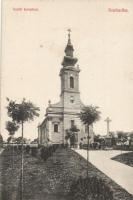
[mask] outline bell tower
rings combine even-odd
[[[60,101],[52,105],[50,101],[48,108],[47,106],[45,118],[41,124],[40,123],[38,131],[39,135],[39,138],[40,144],[45,144],[52,143],[59,144],[66,143],[66,137],[68,130],[74,126],[76,126],[79,130],[77,134],[76,141],[77,145],[81,142],[81,138],[87,138],[87,136],[88,132],[86,132],[85,123],[84,125],[80,118],[79,114],[84,106],[80,98],[79,81],[79,74],[80,70],[78,65],[77,64],[78,59],[74,56],[74,49],[71,41],[71,37],[70,33],[71,31],[69,28],[68,33],[68,38],[65,50],[65,54],[62,62],[62,66],[60,70],[61,86]],[[90,135],[91,139],[89,140],[93,141],[93,130],[91,127],[90,131]]]
[[[71,37],[70,33],[71,31],[72,30],[68,29],[68,41],[65,50],[65,55],[62,62],[62,66],[63,66],[60,71],[61,83],[61,95],[60,95],[62,103],[63,103],[64,108],[67,107],[79,107],[80,105],[80,100],[79,83],[79,74],[80,70],[78,65],[76,66],[75,66],[78,60],[79,59],[75,58],[73,54],[74,50],[73,46],[71,42]]]

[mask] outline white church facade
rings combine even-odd
[[[70,36],[70,32],[69,31],[67,45],[65,49],[65,55],[63,59],[62,66],[61,71],[60,69],[61,87],[60,100],[59,102],[55,104],[51,104],[49,100],[49,105],[46,110],[45,118],[42,122],[38,127],[38,137],[39,143],[40,145],[44,145],[48,143],[62,144],[66,143],[66,138],[67,130],[69,130],[74,124],[79,130],[77,134],[78,135],[77,139],[78,145],[83,139],[87,141],[87,132],[86,127],[81,121],[79,117],[79,114],[84,106],[80,98],[79,83],[79,76],[80,70],[78,65],[76,65],[78,59],[74,57],[73,53],[74,51],[73,45],[72,45]],[[93,129],[91,125],[90,130],[90,143],[93,142],[94,136]]]

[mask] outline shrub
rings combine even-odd
[[[28,144],[25,148],[26,153],[30,154],[28,153],[30,153],[30,149],[31,149],[29,145]]]
[[[119,145],[120,146],[117,145],[112,147],[114,148],[112,149],[116,150],[120,150],[124,151],[128,150],[129,151],[133,151],[133,146],[128,146],[124,145],[126,146],[121,145],[123,146]]]
[[[37,156],[38,148],[36,147],[31,147],[31,155],[33,156]]]
[[[46,161],[49,157],[53,155],[53,154],[59,146],[58,144],[53,144],[53,145],[46,147],[41,147],[40,155],[43,160]]]
[[[21,151],[22,151],[22,145],[18,145],[18,150]]]
[[[71,200],[90,200],[113,200],[113,192],[109,186],[100,178],[93,176],[94,177],[84,178],[80,177],[76,182],[75,180],[71,186],[70,190],[70,194]]]

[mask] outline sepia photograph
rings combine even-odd
[[[1,45],[0,88],[0,200],[133,200],[133,52],[133,0],[98,0],[1,0]]]

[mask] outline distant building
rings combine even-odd
[[[61,89],[60,100],[59,102],[55,104],[51,104],[49,100],[49,105],[46,110],[46,113],[45,118],[42,123],[38,126],[38,140],[39,144],[52,143],[64,143],[66,142],[65,137],[68,129],[70,129],[74,124],[79,129],[78,136],[77,135],[78,141],[76,142],[80,143],[81,142],[81,138],[87,138],[87,128],[81,121],[79,117],[79,114],[84,105],[81,100],[80,98],[79,83],[79,74],[80,70],[78,65],[76,66],[75,66],[78,60],[78,59],[73,56],[74,49],[72,43],[71,44],[70,32],[68,35],[68,40],[67,45],[65,49],[65,55],[63,60],[62,65],[63,66],[60,71],[61,85]],[[90,130],[90,143],[93,142],[94,136],[93,129],[91,125]]]

